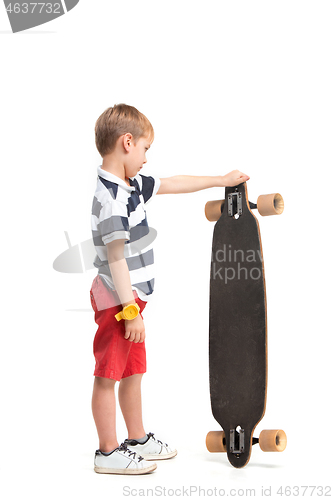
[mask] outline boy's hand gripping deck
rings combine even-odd
[[[286,435],[282,430],[262,431],[258,439],[253,437],[254,429],[262,418],[265,412],[267,385],[267,322],[265,280],[261,240],[258,221],[250,209],[256,207],[261,215],[270,215],[283,213],[283,200],[280,194],[259,196],[257,205],[249,204],[246,183],[225,190],[225,202],[207,202],[206,207],[206,215],[209,220],[217,220],[213,235],[210,288],[209,333],[209,364],[211,405],[213,415],[224,431],[211,432],[207,434],[206,444],[209,451],[226,451],[230,462],[236,468],[244,467],[249,461],[253,444],[258,443],[263,451],[283,451],[286,445]]]

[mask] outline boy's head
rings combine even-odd
[[[135,144],[141,137],[148,137],[150,144],[154,138],[154,131],[152,126],[148,119],[134,107],[124,104],[118,104],[105,110],[96,122],[95,131],[95,136],[96,146],[102,158],[114,150],[118,138],[125,134],[130,133],[133,137]]]

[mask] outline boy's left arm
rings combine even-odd
[[[237,170],[235,170],[223,176],[192,176],[182,175],[165,178],[160,179],[161,183],[157,194],[172,194],[189,193],[213,187],[220,187],[235,186],[246,181],[251,177]]]

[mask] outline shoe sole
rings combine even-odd
[[[146,461],[153,460],[163,460],[172,458],[177,455],[177,450],[174,450],[174,451],[167,454],[140,454]]]
[[[143,469],[116,469],[106,468],[95,466],[93,470],[97,473],[112,474],[135,475],[147,474],[153,471],[157,468],[157,464],[152,464],[152,465]]]

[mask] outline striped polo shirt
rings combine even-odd
[[[118,239],[126,239],[124,252],[129,270],[132,287],[141,299],[147,301],[149,296],[153,293],[154,285],[154,258],[152,242],[157,232],[149,229],[146,215],[145,206],[159,190],[160,180],[151,176],[147,177],[139,174],[129,179],[130,187],[120,178],[98,167],[97,187],[93,201],[91,223],[93,240],[97,254],[94,261],[94,266],[98,269],[98,273],[112,290],[115,290],[108,262],[106,244]]]

